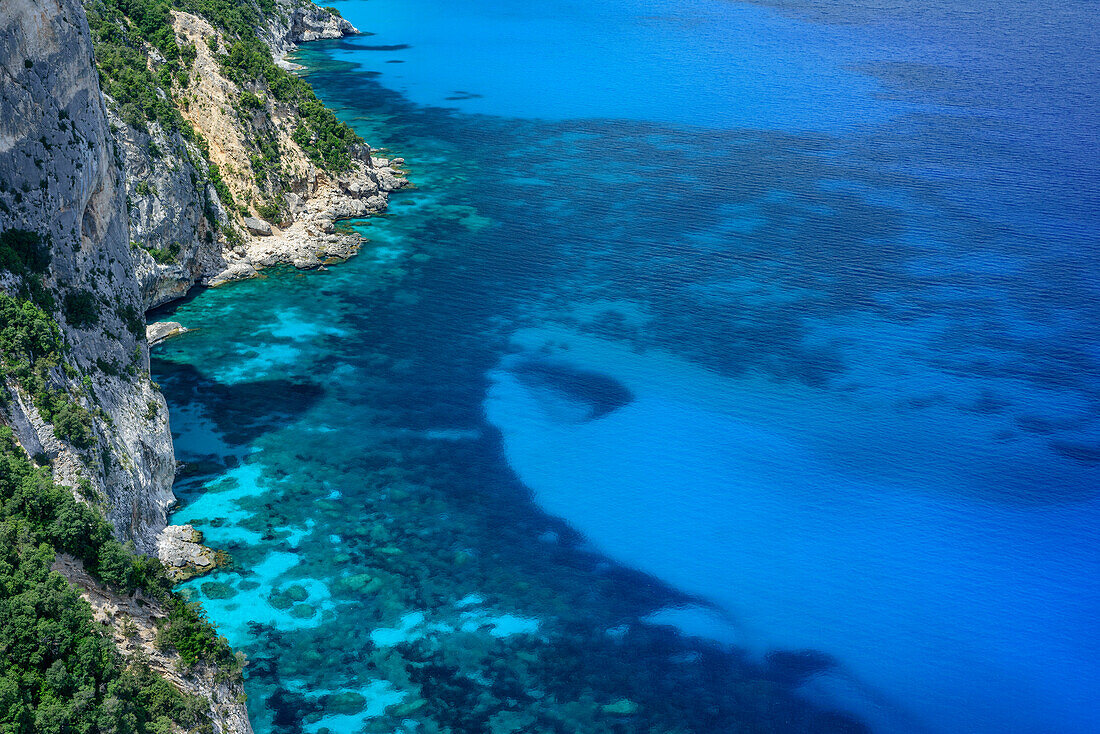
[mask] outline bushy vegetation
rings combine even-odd
[[[29,394],[43,419],[53,424],[55,435],[79,448],[89,448],[94,442],[93,421],[90,411],[71,400],[67,393],[49,388],[49,373],[59,366],[63,366],[61,332],[55,320],[32,302],[0,293],[0,377],[10,376]]]
[[[262,20],[261,12],[274,12],[274,0],[243,1],[239,0],[87,0],[97,59],[106,92],[119,103],[126,124],[142,129],[147,121],[157,120],[169,130],[181,129],[182,118],[171,99],[171,81],[189,68],[194,59],[195,49],[178,45],[171,27],[169,9],[173,8],[204,17],[227,36],[228,52],[218,56],[224,73],[245,89],[258,85],[266,89],[275,100],[295,106],[302,121],[293,138],[314,162],[329,170],[342,171],[350,167],[353,147],[363,141],[346,125],[340,122],[317,98],[306,82],[276,65],[269,48],[255,37],[255,30]],[[146,66],[143,40],[156,48],[166,61],[155,74]],[[260,110],[264,101],[249,90],[239,100],[243,107]]]
[[[60,329],[55,321],[44,311],[32,302],[0,293],[0,376],[11,375],[29,394],[36,395],[44,391],[48,372],[60,364],[62,345]]]
[[[172,242],[165,248],[156,248],[150,247],[146,249],[156,262],[160,264],[173,264],[177,262],[181,247],[178,242]]]
[[[267,46],[249,33],[242,34],[229,47],[227,53],[218,57],[225,75],[243,87],[258,84],[263,85],[274,99],[293,105],[298,111],[300,123],[294,134],[294,139],[314,162],[326,169],[340,171],[348,169],[351,164],[353,147],[363,141],[320,102],[307,82],[276,65]]]
[[[10,229],[0,233],[0,269],[6,270],[18,276],[24,277],[44,274],[47,270],[51,260],[49,248],[38,233],[32,231],[19,229]]]
[[[179,130],[183,119],[166,89],[174,72],[183,72],[193,56],[182,54],[171,26],[168,0],[86,0],[86,8],[103,90],[118,103],[122,120],[135,129],[144,130],[148,121],[158,121],[166,130]],[[151,44],[167,62],[162,68],[167,74],[154,73],[147,65],[143,41]]]
[[[0,526],[14,527],[34,547],[46,546],[51,550],[67,553],[83,561],[87,570],[110,587],[123,593],[131,593],[140,587],[154,593],[165,593],[170,585],[159,561],[135,554],[112,536],[109,524],[98,510],[87,504],[78,502],[68,488],[56,485],[45,470],[34,467],[15,442],[10,428],[0,426]]]
[[[72,325],[78,328],[85,329],[95,325],[99,320],[99,304],[94,294],[89,291],[80,289],[69,290],[64,296],[62,303],[64,313],[67,321]]]
[[[55,435],[60,439],[68,442],[79,448],[89,448],[94,442],[93,422],[91,413],[79,404],[67,400],[63,400],[57,410],[52,412],[51,418]]]
[[[223,642],[198,612],[172,595],[160,562],[135,553],[112,537],[108,523],[96,509],[75,499],[69,489],[55,485],[45,470],[34,467],[15,443],[10,429],[0,426],[0,652],[0,733],[57,732],[162,734],[176,726],[187,732],[204,733],[213,731],[202,700],[182,694],[141,660],[123,661],[112,641],[95,625],[90,608],[62,576],[50,569],[58,550],[81,559],[90,573],[121,594],[140,588],[166,602],[170,615],[161,633],[189,664],[216,662],[231,668],[237,664]]]
[[[0,270],[8,271],[19,279],[19,294],[24,298],[32,301],[46,309],[53,310],[55,306],[54,299],[43,283],[43,276],[47,272],[51,259],[49,243],[36,232],[20,229],[8,229],[0,233]],[[0,191],[5,186],[0,181]]]

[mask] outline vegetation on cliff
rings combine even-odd
[[[196,49],[192,44],[180,43],[172,27],[171,9],[205,18],[220,34],[222,40],[209,39],[222,74],[244,90],[236,107],[240,124],[248,130],[254,179],[263,201],[254,202],[258,213],[265,207],[275,219],[286,184],[279,147],[273,133],[271,101],[289,109],[296,120],[293,139],[312,162],[324,171],[348,171],[362,139],[319,101],[307,83],[275,64],[270,48],[257,37],[257,31],[276,10],[274,0],[85,0],[103,91],[116,102],[121,120],[135,129],[145,131],[149,123],[156,122],[167,132],[178,132],[202,151],[211,182],[225,206],[248,216],[247,202],[236,202],[216,165],[210,159],[209,146],[179,111],[186,108],[188,88],[192,87]]]
[[[53,424],[55,435],[79,448],[89,448],[94,440],[91,414],[64,391],[51,387],[51,372],[61,367],[70,369],[62,360],[63,346],[61,329],[50,313],[56,306],[56,300],[43,284],[42,276],[50,262],[49,249],[38,234],[27,230],[10,229],[0,233],[0,273],[6,271],[15,277],[18,284],[16,297],[0,292],[0,383],[10,378],[31,397],[42,418]],[[97,306],[91,295],[83,291],[70,291],[63,297],[63,309],[74,325],[81,327],[96,315]],[[0,405],[5,405],[9,397],[6,389],[0,385]]]
[[[90,607],[61,575],[50,569],[58,551],[80,558],[89,572],[115,593],[130,594],[139,589],[165,604],[169,612],[157,644],[179,651],[184,667],[210,663],[231,674],[239,673],[239,662],[198,609],[175,596],[159,561],[137,554],[112,536],[109,525],[97,509],[76,499],[71,489],[54,484],[46,470],[35,467],[15,442],[10,428],[0,427],[0,734],[83,732],[158,734],[169,731],[212,732],[206,701],[184,694],[152,671],[143,659],[123,659],[112,640],[95,624]]]

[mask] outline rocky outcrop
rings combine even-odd
[[[115,158],[83,10],[77,0],[6,0],[0,4],[0,182],[0,229],[30,229],[49,243],[50,263],[42,281],[56,304],[81,303],[79,319],[72,309],[57,308],[53,315],[62,327],[70,370],[57,365],[48,372],[46,383],[89,414],[93,439],[85,448],[60,440],[19,385],[7,381],[12,398],[2,411],[26,449],[49,459],[57,482],[75,486],[85,479],[102,502],[118,534],[145,552],[155,551],[155,537],[166,521],[175,465],[164,400],[149,378],[142,308],[129,236],[124,188]],[[17,283],[8,275],[3,283],[11,293]]]
[[[154,346],[174,336],[184,333],[187,329],[178,322],[157,322],[150,324],[146,327],[146,336],[150,347]]]
[[[165,565],[172,581],[178,581],[211,572],[218,566],[218,554],[203,544],[203,535],[190,524],[183,525],[171,525],[165,528],[158,539],[158,556]]]
[[[177,652],[162,649],[156,643],[159,622],[167,617],[167,611],[158,600],[144,595],[139,591],[130,596],[123,596],[108,589],[91,577],[77,559],[60,553],[52,568],[65,577],[91,606],[94,619],[108,630],[125,659],[139,658],[147,662],[152,670],[175,685],[182,692],[210,700],[210,719],[217,734],[251,734],[253,730],[248,719],[242,680],[238,674],[231,674],[203,665],[187,668]]]
[[[333,222],[384,211],[388,193],[407,184],[402,172],[385,159],[376,158],[365,144],[347,172],[335,174],[318,169],[292,137],[298,123],[294,110],[254,89],[243,89],[224,75],[216,55],[226,49],[226,39],[204,18],[173,10],[172,20],[180,45],[195,48],[188,87],[175,89],[181,113],[208,146],[209,161],[215,165],[235,201],[253,203],[234,212],[220,201],[212,185],[204,154],[177,134],[167,135],[153,122],[147,132],[135,130],[112,117],[127,183],[131,234],[138,252],[138,273],[144,305],[148,309],[181,297],[195,284],[217,285],[254,276],[263,267],[284,263],[307,269],[355,255],[363,240],[356,232],[336,233]],[[278,9],[257,32],[281,63],[299,42],[358,33],[349,22],[304,0],[279,0]],[[255,138],[268,137],[279,152],[278,181],[271,181],[271,172],[256,172]],[[278,220],[265,221],[257,205],[265,200],[278,206]],[[239,102],[245,93],[253,94],[260,107],[245,111]]]
[[[285,68],[294,68],[294,65],[286,62],[286,56],[294,50],[299,43],[324,39],[334,39],[357,34],[358,30],[348,21],[337,15],[306,0],[277,0],[277,9],[275,14],[268,18],[268,26],[260,31],[260,37],[271,49],[277,63],[283,64]]]

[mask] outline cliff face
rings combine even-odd
[[[276,13],[268,18],[266,27],[261,31],[260,37],[271,49],[277,62],[283,62],[287,54],[293,51],[298,43],[324,39],[334,39],[359,33],[349,21],[311,3],[300,0],[277,0]]]
[[[93,63],[87,22],[78,0],[5,0],[0,6],[0,182],[0,221],[5,229],[34,231],[48,245],[50,262],[41,282],[59,305],[54,315],[63,331],[68,367],[54,365],[45,376],[46,386],[82,408],[89,415],[92,439],[79,446],[59,439],[25,390],[9,377],[7,383],[12,396],[3,412],[29,454],[49,457],[57,481],[73,486],[87,479],[121,537],[132,539],[143,553],[155,550],[155,537],[166,520],[175,465],[164,400],[148,378],[148,352],[141,323],[142,306],[130,247],[124,190]],[[5,291],[15,292],[19,282],[10,274],[3,275]]]
[[[390,161],[372,157],[369,146],[359,145],[347,170],[335,172],[317,166],[294,138],[300,121],[293,104],[278,101],[259,84],[242,84],[229,79],[220,62],[234,41],[205,18],[172,10],[171,23],[180,47],[192,49],[194,57],[186,65],[186,84],[174,81],[169,91],[183,118],[206,144],[206,151],[153,121],[143,131],[124,123],[107,99],[126,182],[129,220],[144,308],[151,308],[178,298],[196,283],[216,284],[255,275],[257,269],[281,263],[312,269],[331,259],[343,259],[355,253],[362,242],[359,234],[335,232],[334,220],[380,212],[386,208],[386,193],[407,184],[401,173]],[[281,64],[298,42],[358,33],[349,22],[302,0],[280,0],[275,13],[265,16],[256,33]],[[232,206],[212,186],[212,163],[232,199]],[[151,66],[158,64],[157,52],[147,48]]]
[[[174,49],[169,60],[150,41],[131,35],[121,58],[118,46],[110,63],[154,82],[114,88],[131,98],[120,104],[100,88],[115,83],[93,57],[93,37],[85,10],[112,33],[135,33],[136,25],[112,5],[71,0],[0,0],[0,308],[0,336],[8,352],[0,355],[0,422],[10,424],[28,455],[50,467],[57,482],[79,489],[77,495],[102,507],[119,538],[181,567],[173,574],[200,572],[214,563],[179,527],[165,531],[175,465],[166,404],[150,377],[144,311],[182,296],[196,283],[215,284],[255,274],[257,269],[282,262],[309,269],[356,252],[359,235],[335,232],[334,220],[382,211],[387,193],[407,183],[399,170],[352,135],[338,165],[328,165],[332,136],[346,135],[307,90],[280,96],[270,89],[272,76],[250,80],[228,65],[230,45],[242,46],[242,32],[214,27],[207,19],[173,10],[167,17],[174,43],[158,37],[159,48]],[[84,595],[126,656],[139,654],[179,689],[206,697],[217,732],[250,733],[240,681],[226,682],[215,669],[179,673],[172,655],[150,646],[160,609],[149,599],[140,604],[107,591],[71,559],[60,558],[57,567]],[[356,33],[351,24],[303,0],[277,0],[274,14],[260,15],[254,36],[267,44],[280,67],[297,42]],[[45,342],[56,339],[56,348],[14,354],[33,328]],[[258,13],[258,4],[240,0]]]

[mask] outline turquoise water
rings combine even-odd
[[[265,279],[206,292],[174,308],[174,317],[195,330],[158,348],[153,372],[167,394],[183,470],[176,522],[193,522],[235,565],[187,584],[230,640],[250,656],[247,685],[256,731],[859,731],[1088,732],[1100,728],[1093,700],[1100,687],[1100,416],[1097,267],[1097,47],[1088,3],[916,3],[888,9],[859,4],[610,1],[598,4],[349,0],[336,5],[369,36],[308,45],[300,56],[318,93],[369,140],[405,157],[417,189],[392,197],[391,215],[353,224],[371,240],[359,257],[323,273],[270,272]]]

